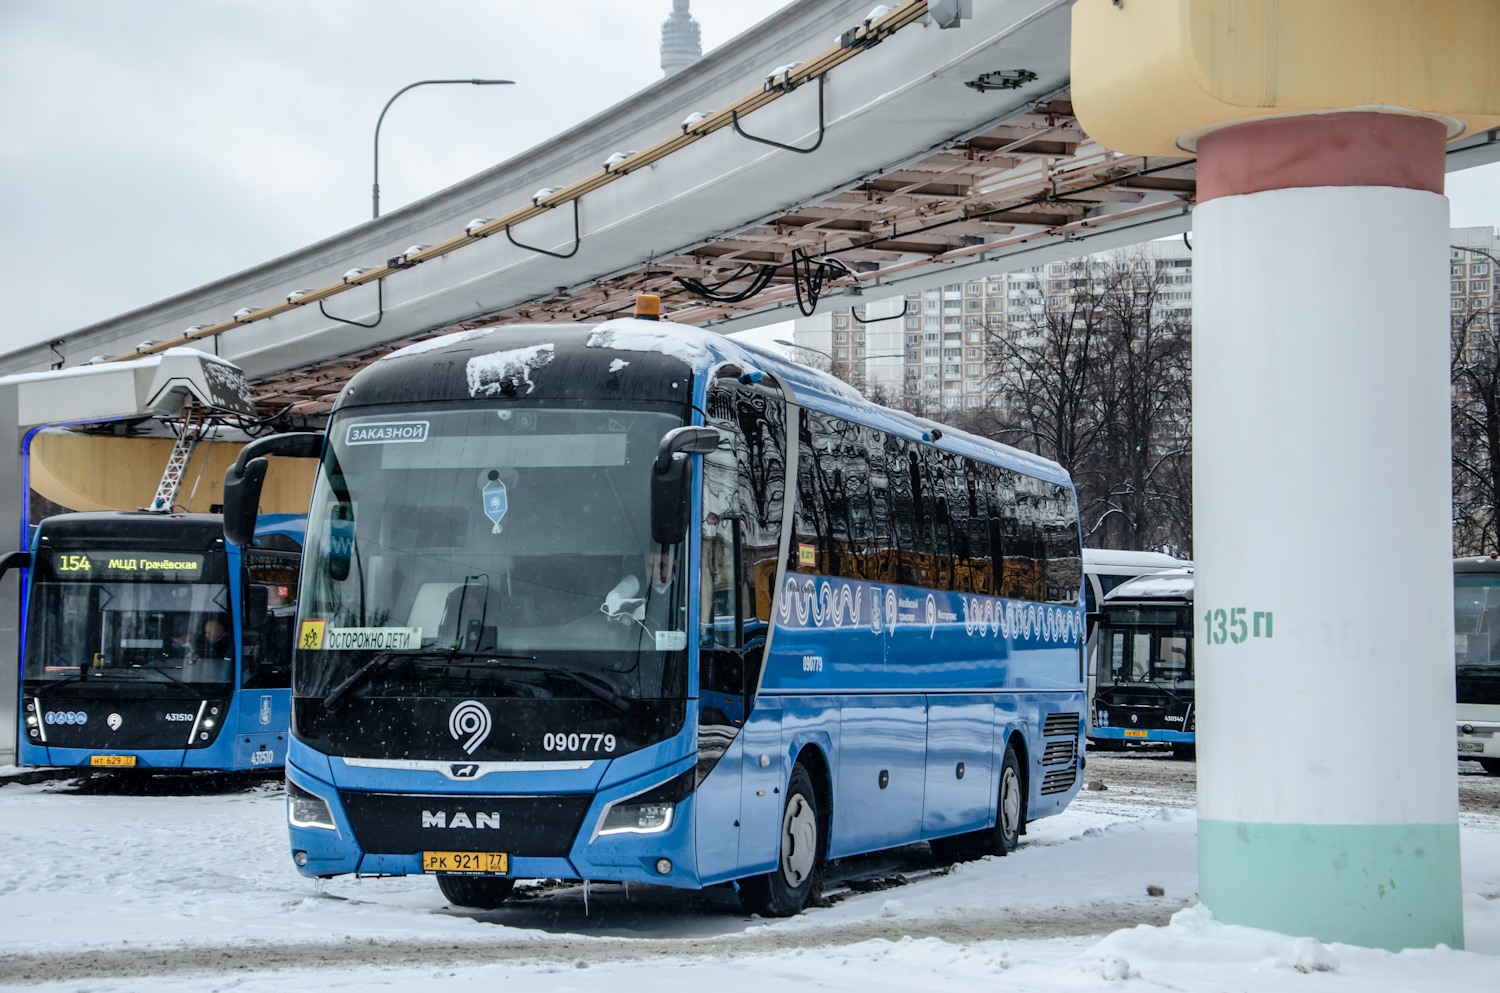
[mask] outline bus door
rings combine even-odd
[[[775,843],[774,819],[766,832],[746,821],[740,799],[749,793],[745,769],[753,779],[767,779],[772,770],[759,764],[760,748],[749,756],[745,739],[763,662],[774,594],[784,489],[784,409],[779,388],[738,383],[738,370],[728,370],[709,388],[706,423],[720,430],[728,442],[704,457],[699,569],[699,722],[698,862],[700,875],[732,875],[742,862],[738,840],[754,832],[766,833],[766,845]],[[765,796],[780,798],[772,786]]]
[[[250,752],[247,761],[251,768],[279,766],[285,761],[286,733],[290,723],[290,678],[295,606],[300,560],[297,554],[246,549],[243,553],[239,629],[241,633],[240,707],[237,717],[237,731]]]

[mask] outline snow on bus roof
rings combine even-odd
[[[1104,602],[1146,598],[1191,598],[1193,593],[1193,567],[1187,567],[1138,577],[1124,582],[1105,595]]]
[[[456,332],[411,344],[378,359],[382,361],[407,357],[518,330],[574,333],[588,331],[585,347],[665,355],[682,361],[692,370],[727,360],[775,376],[793,401],[818,410],[821,397],[832,411],[842,406],[873,427],[910,438],[936,441],[938,447],[989,461],[998,446],[1012,465],[1038,477],[1061,481],[1067,476],[1058,462],[912,414],[876,404],[841,379],[793,362],[775,353],[730,338],[717,332],[667,321],[655,322],[625,316],[593,325],[499,325]],[[525,373],[548,359],[537,350],[549,347],[535,343],[513,349],[500,349],[469,359],[470,395],[479,395],[496,372],[521,374],[520,382],[530,381]]]
[[[1083,552],[1083,560],[1086,568],[1090,565],[1105,567],[1143,567],[1157,569],[1176,569],[1191,565],[1190,561],[1159,552],[1096,548],[1084,547]]]

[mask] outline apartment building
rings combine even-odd
[[[1064,299],[1078,280],[1078,261],[1130,268],[1166,270],[1167,287],[1160,297],[1161,304],[1190,318],[1192,303],[1191,249],[1185,238],[1175,238],[1005,273],[971,276],[966,280],[893,298],[873,299],[871,293],[845,298],[850,304],[794,322],[795,359],[829,370],[856,387],[889,403],[901,403],[931,411],[973,411],[994,405],[1001,390],[988,345],[997,334],[1020,338],[1038,325],[1048,305]]]

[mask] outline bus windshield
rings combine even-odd
[[[1190,647],[1192,636],[1191,621],[1187,607],[1117,607],[1106,611],[1106,619],[1100,629],[1100,648],[1097,654],[1097,679],[1099,684],[1180,684],[1193,679]]]
[[[683,423],[682,408],[656,404],[560,407],[554,399],[545,408],[511,400],[503,405],[370,408],[334,422],[313,497],[298,614],[294,696],[318,698],[331,709],[349,698],[458,697],[589,698],[623,710],[631,699],[684,698],[687,636],[681,548],[652,545],[649,512],[650,467],[663,434]]]
[[[222,583],[86,580],[82,581],[37,582],[32,591],[24,679],[49,682],[76,678],[226,685],[233,681],[234,667],[228,591]]]
[[[1482,670],[1490,674],[1500,675],[1500,573],[1466,574],[1455,576],[1455,636],[1456,662],[1460,669]]]

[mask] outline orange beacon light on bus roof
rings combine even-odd
[[[661,306],[661,297],[651,294],[641,294],[636,297],[635,311],[634,316],[639,319],[656,321],[660,320]]]

